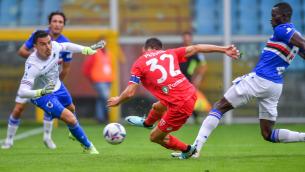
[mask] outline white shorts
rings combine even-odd
[[[15,99],[15,101],[16,103],[25,104],[31,100],[27,98],[22,98],[17,95]]]
[[[268,120],[275,121],[278,115],[277,110],[277,106],[282,90],[283,84],[279,84],[265,79],[258,76],[254,73],[249,73],[249,74],[239,77],[233,81],[233,85],[227,91],[224,96],[231,104],[235,108],[245,104],[249,102],[253,98],[257,98],[259,106],[259,119],[264,119]]]

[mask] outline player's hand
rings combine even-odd
[[[92,55],[96,53],[98,51],[91,49],[93,48],[88,47],[84,47],[81,53],[85,55]]]
[[[233,45],[229,45],[231,46],[227,46],[225,52],[225,54],[229,56],[234,59],[238,59],[240,55],[240,53],[238,49]]]
[[[112,97],[108,99],[107,103],[107,107],[114,107],[119,105],[120,103],[119,98],[117,95],[116,97]]]
[[[41,97],[45,95],[50,94],[52,93],[55,87],[55,84],[52,82],[48,83],[43,89],[38,89],[36,92],[35,98],[36,97]]]

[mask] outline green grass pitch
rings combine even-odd
[[[104,126],[93,124],[88,124],[83,126],[89,137],[93,142],[100,153],[99,155],[89,155],[83,154],[79,144],[68,139],[68,131],[65,126],[61,124],[59,128],[55,128],[53,132],[53,136],[58,148],[55,150],[47,150],[42,143],[42,134],[37,135],[21,140],[16,141],[13,148],[9,150],[0,150],[0,172],[15,172],[19,171],[26,172],[55,172],[59,171],[68,172],[92,172],[96,171],[111,172],[195,172],[217,172],[222,171],[235,172],[239,171],[243,172],[280,171],[305,171],[305,143],[275,144],[264,141],[260,135],[258,124],[254,125],[247,124],[241,125],[221,126],[214,131],[201,153],[202,156],[198,159],[178,160],[170,157],[171,151],[149,141],[149,130],[125,125],[127,136],[124,142],[119,145],[111,145],[105,142],[102,136],[102,130]],[[187,143],[192,143],[199,129],[200,125],[186,125],[179,131],[173,134]],[[277,125],[277,127],[301,131],[305,131],[305,125]],[[21,125],[18,134],[34,128],[41,127],[40,125]],[[6,132],[6,124],[2,123],[0,129],[0,138],[3,139]]]

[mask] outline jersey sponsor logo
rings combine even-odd
[[[184,77],[180,79],[175,82],[176,83],[170,84],[168,85],[169,89],[172,89],[176,87],[184,81],[187,79]]]

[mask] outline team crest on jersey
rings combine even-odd
[[[49,101],[48,101],[46,106],[49,108],[53,108],[53,103]]]
[[[170,93],[169,92],[169,88],[167,86],[163,86],[162,88],[162,92],[166,94]]]

